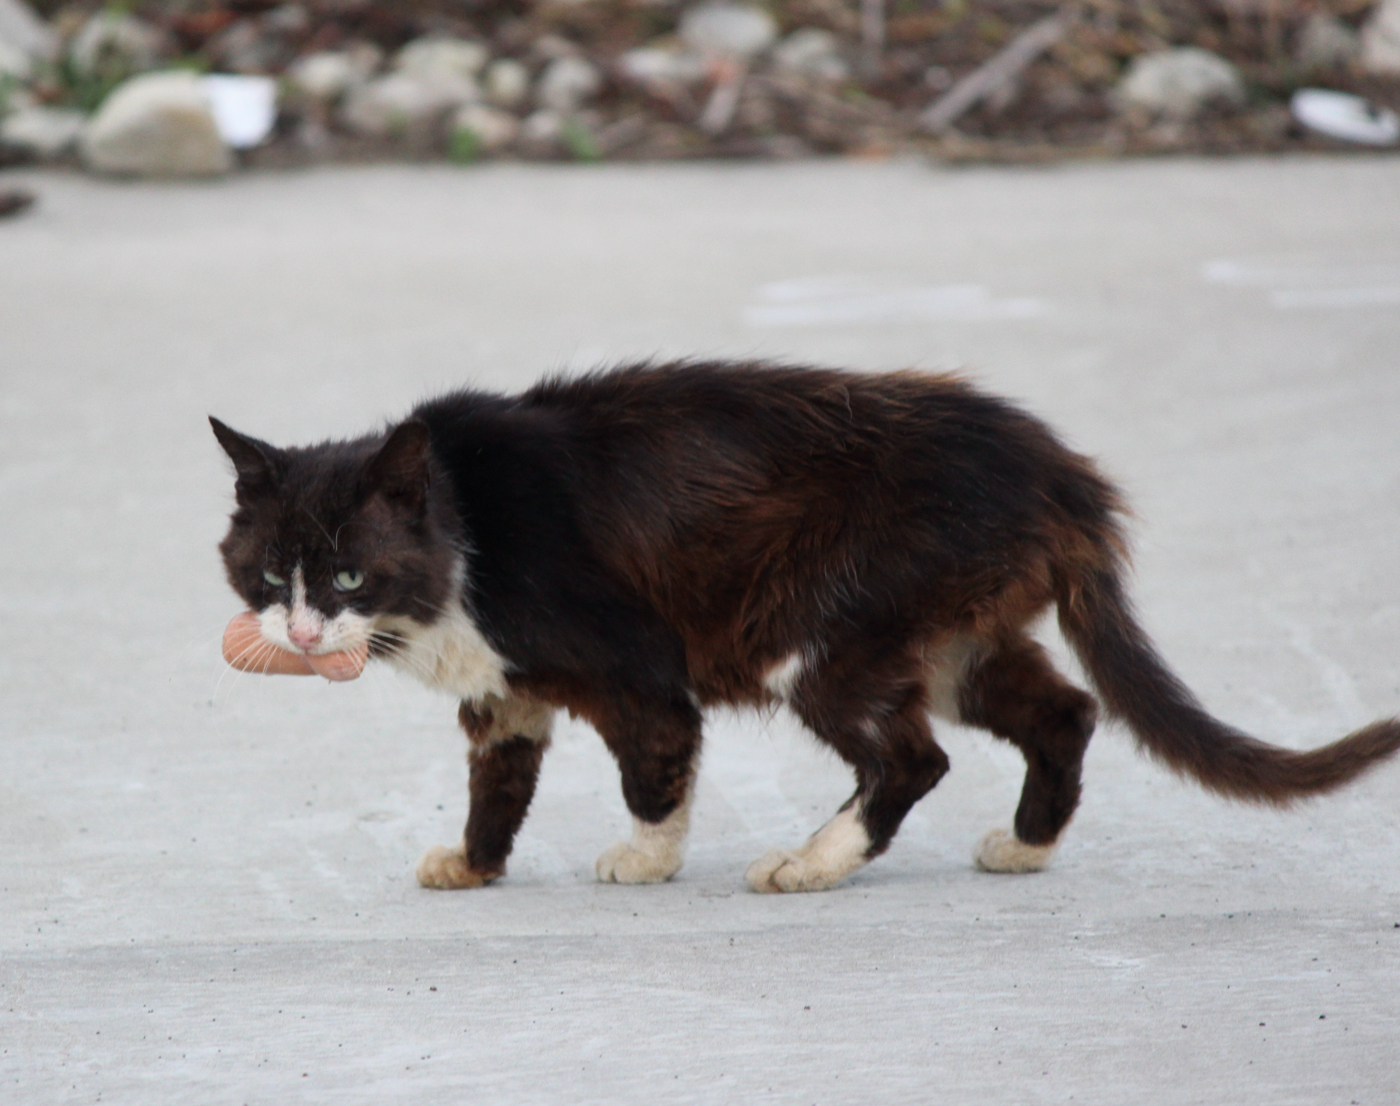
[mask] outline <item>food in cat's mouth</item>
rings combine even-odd
[[[224,633],[222,646],[224,659],[236,669],[264,674],[319,675],[329,680],[341,682],[355,679],[362,673],[368,655],[368,644],[352,650],[320,654],[300,654],[283,649],[266,640],[262,634],[257,616],[251,611],[246,611],[232,618]]]

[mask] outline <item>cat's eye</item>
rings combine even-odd
[[[269,569],[263,569],[263,579],[270,585],[276,587],[282,587],[286,585],[286,580]]]
[[[362,586],[365,578],[363,572],[356,570],[341,570],[336,573],[333,579],[333,586],[340,591],[353,591]]]

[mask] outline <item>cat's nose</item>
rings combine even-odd
[[[318,644],[321,638],[320,630],[311,626],[294,624],[288,627],[288,635],[293,644],[304,650],[308,650]]]

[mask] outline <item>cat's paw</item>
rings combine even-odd
[[[988,872],[1005,873],[1024,873],[1045,870],[1052,858],[1057,845],[1030,845],[1019,840],[1012,831],[1004,829],[994,829],[983,838],[974,852],[974,860],[978,868]]]
[[[683,859],[678,850],[660,850],[653,852],[639,850],[628,842],[621,842],[605,850],[598,858],[595,865],[595,871],[599,881],[626,884],[635,884],[661,882],[669,879],[681,868]]]
[[[760,893],[781,893],[823,891],[832,888],[849,874],[853,867],[845,865],[835,867],[822,863],[819,859],[788,850],[773,849],[751,864],[746,872],[746,882],[751,890]]]
[[[446,890],[478,888],[497,878],[495,874],[484,874],[471,869],[466,860],[464,847],[460,846],[453,848],[434,846],[425,853],[417,866],[416,873],[419,884],[425,888]]]

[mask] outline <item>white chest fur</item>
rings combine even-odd
[[[489,644],[458,598],[452,598],[446,605],[446,612],[429,626],[406,618],[383,619],[379,628],[392,632],[402,643],[391,655],[391,663],[431,688],[447,692],[465,701],[478,701],[488,695],[505,696],[507,692],[505,676],[506,662]]]

